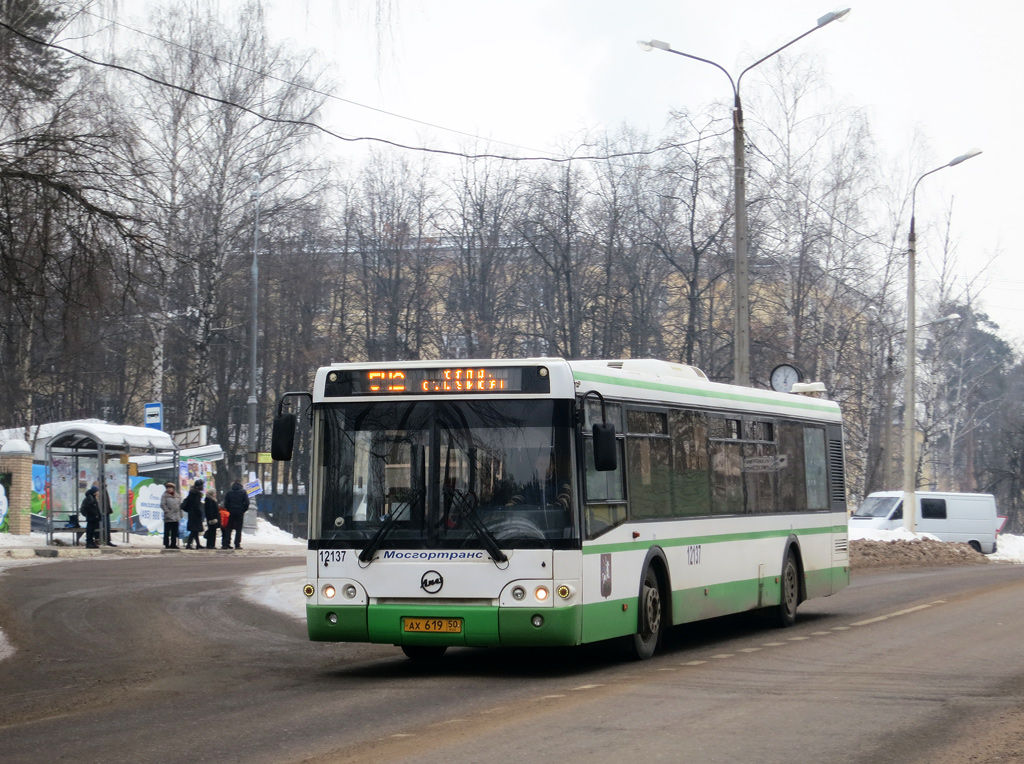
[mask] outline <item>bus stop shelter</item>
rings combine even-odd
[[[84,529],[84,518],[80,518],[78,511],[87,490],[95,484],[110,501],[110,533],[120,532],[124,542],[137,526],[132,490],[133,456],[150,455],[171,461],[177,467],[179,449],[169,434],[153,428],[88,422],[78,422],[61,429],[51,436],[45,450],[47,513],[47,544],[53,544],[55,534],[70,532],[76,544]]]

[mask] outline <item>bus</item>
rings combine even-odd
[[[412,660],[436,660],[451,646],[562,646],[616,640],[638,660],[652,657],[668,627],[745,611],[761,610],[780,626],[791,626],[802,600],[833,594],[849,583],[848,535],[841,414],[837,404],[823,398],[714,383],[695,367],[655,360],[568,360],[547,357],[517,360],[468,360],[333,364],[317,370],[313,392],[286,393],[279,399],[272,437],[272,458],[291,459],[299,412],[311,421],[306,608],[309,639],[395,644]]]

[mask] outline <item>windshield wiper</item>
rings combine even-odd
[[[502,551],[497,541],[491,532],[482,522],[476,514],[474,506],[464,493],[453,488],[446,490],[452,502],[456,507],[459,513],[483,545],[494,562],[499,563],[508,561],[508,557]]]
[[[374,553],[379,549],[383,541],[390,531],[395,525],[394,515],[389,514],[384,520],[382,524],[366,546],[360,553],[358,559],[362,562],[368,563],[372,561]]]

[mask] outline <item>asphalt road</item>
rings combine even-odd
[[[572,650],[452,650],[435,666],[413,665],[393,646],[313,644],[305,640],[305,624],[237,597],[239,580],[280,567],[302,584],[300,558],[160,556],[62,562],[10,569],[0,577],[0,624],[17,652],[0,663],[0,759],[7,764],[65,761],[146,764],[339,762],[476,764],[496,757],[589,764],[654,762],[741,763],[987,762],[1024,760],[1024,567],[991,565],[863,573],[840,595],[803,604],[795,627],[779,631],[748,615],[677,629],[653,661],[624,663],[606,646]]]

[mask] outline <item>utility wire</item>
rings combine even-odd
[[[551,153],[538,149],[526,147],[506,141],[487,139],[475,134],[429,122],[358,102],[306,85],[249,67],[159,36],[106,17],[83,8],[82,13],[93,17],[107,24],[121,28],[193,54],[206,57],[215,62],[223,64],[293,87],[298,88],[329,99],[436,129],[480,140],[484,140],[522,150],[543,153]]]
[[[519,162],[538,161],[562,164],[578,161],[603,161],[611,159],[651,155],[699,141],[699,139],[685,143],[664,145],[649,150],[614,153],[603,155],[585,155],[566,157],[519,157],[490,153],[470,154],[456,151],[409,145],[378,137],[368,136],[347,137],[313,122],[305,120],[270,116],[238,103],[166,81],[124,65],[96,59],[58,44],[35,37],[0,20],[0,27],[34,44],[58,50],[97,66],[108,68],[134,75],[160,86],[166,87],[216,103],[241,110],[266,122],[312,128],[336,139],[352,143],[365,142],[374,142],[405,150],[470,159],[493,159]]]

